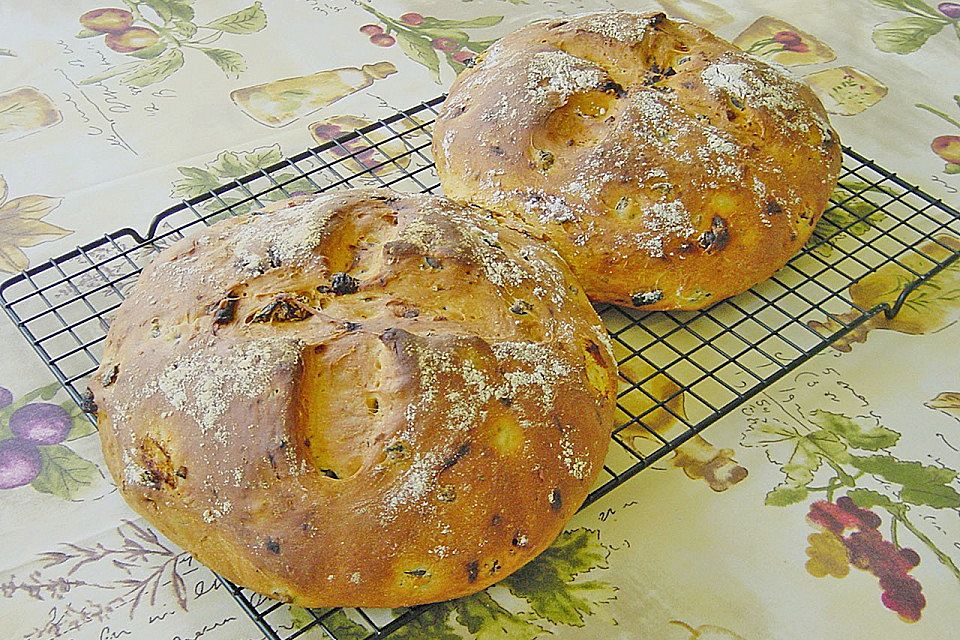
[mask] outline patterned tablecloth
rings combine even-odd
[[[956,207],[960,199],[960,4],[930,0],[638,1],[534,0],[261,0],[144,0],[35,2],[7,0],[0,4],[0,275],[7,276],[122,226],[144,229],[157,211],[303,149],[440,94],[469,59],[503,34],[535,18],[604,8],[657,9],[700,23],[758,56],[781,63],[816,88],[844,142]],[[839,342],[668,457],[578,515],[553,547],[516,580],[436,609],[398,638],[784,638],[956,638],[960,595],[960,351],[960,269],[953,267],[916,293],[907,318],[870,323],[852,339]],[[95,433],[7,319],[0,322],[0,529],[0,617],[6,639],[256,638],[261,635],[209,572],[155,533],[124,505],[106,474]],[[358,638],[357,620],[341,614],[339,638]],[[880,272],[874,285],[890,293],[903,283]],[[294,610],[284,626],[302,625],[307,613]]]

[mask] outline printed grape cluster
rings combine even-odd
[[[926,602],[920,583],[908,573],[920,563],[920,557],[913,549],[901,548],[884,538],[879,530],[882,518],[871,510],[858,507],[849,497],[843,496],[834,502],[818,501],[811,504],[807,518],[823,532],[809,536],[807,571],[818,578],[829,574],[839,578],[848,575],[848,565],[868,572],[878,578],[882,591],[881,600],[885,607],[897,613],[904,621],[913,622],[919,620]]]

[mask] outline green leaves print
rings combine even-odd
[[[958,38],[960,38],[960,5],[952,3],[940,3],[935,9],[921,0],[872,0],[873,4],[886,9],[891,9],[911,14],[906,17],[883,23],[874,28],[872,39],[879,50],[903,55],[916,51],[924,45],[929,38],[939,33],[944,27],[951,26]]]
[[[855,180],[840,180],[830,199],[831,204],[824,213],[807,243],[807,247],[825,257],[832,255],[834,249],[833,242],[840,239],[844,234],[859,237],[871,230],[886,217],[881,205],[874,201],[873,197],[886,195],[893,196],[898,195],[888,188]]]
[[[171,198],[188,199],[203,195],[232,180],[243,177],[281,161],[282,153],[279,144],[266,147],[260,147],[248,152],[223,151],[212,161],[201,167],[182,166],[177,168],[183,177],[173,183]],[[258,197],[262,201],[275,201],[287,198],[287,194],[311,193],[317,190],[309,181],[291,173],[272,174],[275,181],[283,185],[284,189],[275,189]],[[211,212],[221,211],[229,207],[233,214],[245,213],[258,208],[257,203],[241,195],[225,194],[204,204],[204,208]]]
[[[98,8],[85,13],[79,18],[83,29],[77,34],[78,38],[104,37],[104,46],[133,59],[127,62],[113,65],[103,72],[81,80],[80,84],[95,84],[118,76],[121,83],[140,88],[159,83],[167,79],[184,65],[184,51],[191,49],[202,53],[216,64],[228,78],[238,78],[246,69],[246,62],[240,53],[228,49],[210,46],[226,35],[247,35],[263,30],[267,24],[267,16],[259,1],[245,8],[203,24],[197,24],[192,0],[123,0],[124,8]]]
[[[429,606],[390,636],[399,640],[460,640],[465,632],[477,640],[532,640],[550,634],[549,625],[582,627],[585,623],[585,617],[593,614],[602,606],[615,598],[615,588],[603,581],[579,579],[582,574],[608,567],[609,550],[600,541],[598,531],[580,528],[562,533],[553,544],[537,558],[490,589],[470,596]],[[341,610],[323,619],[338,640],[360,640],[368,635],[363,626],[347,617]],[[310,612],[294,608],[293,624],[298,630],[314,619]],[[516,600],[527,604],[517,611]],[[324,610],[314,610],[316,615],[324,615]],[[506,598],[503,589],[507,590],[513,598]]]
[[[925,466],[918,462],[904,462],[888,455],[877,455],[863,458],[853,458],[851,462],[858,469],[899,487],[897,493],[900,500],[911,505],[925,505],[939,509],[960,507],[960,494],[950,484],[957,476],[957,472],[949,469],[933,466]]]
[[[503,16],[484,16],[467,20],[456,20],[442,19],[413,12],[406,13],[395,19],[380,12],[367,3],[359,2],[360,7],[376,17],[380,24],[362,25],[359,31],[369,37],[371,43],[383,47],[392,47],[395,43],[407,57],[428,69],[436,83],[441,84],[441,60],[445,61],[456,73],[462,71],[473,58],[491,45],[493,40],[473,41],[467,31],[492,27],[502,23]]]
[[[880,451],[894,446],[900,437],[898,433],[879,424],[875,418],[861,416],[853,418],[817,409],[807,419],[805,424],[799,420],[788,423],[768,418],[761,419],[745,433],[743,445],[767,448],[769,459],[780,462],[785,478],[784,483],[769,492],[766,499],[767,505],[782,506],[803,501],[807,496],[816,473],[823,465],[827,465],[836,476],[831,482],[834,490],[842,486],[855,487],[859,467],[857,463],[866,459],[852,455],[851,450]],[[785,458],[780,455],[780,451],[790,451]],[[832,500],[832,490],[827,496]]]
[[[941,465],[926,465],[918,461],[900,460],[892,450],[901,438],[899,433],[883,425],[873,416],[849,416],[822,410],[804,412],[797,404],[791,408],[766,393],[745,412],[749,425],[742,438],[743,446],[763,448],[768,459],[780,466],[785,480],[766,494],[765,505],[783,507],[801,502],[819,494],[816,504],[839,503],[841,492],[861,509],[881,508],[891,517],[891,535],[895,545],[897,527],[906,528],[925,546],[960,580],[960,571],[951,557],[920,529],[911,516],[912,509],[960,509],[960,493],[956,488],[957,471]]]
[[[575,577],[596,567],[607,567],[606,559],[609,552],[599,543],[597,532],[586,529],[575,529],[561,534],[553,544],[535,560],[504,580],[504,584],[511,594],[527,601],[536,616],[554,623],[569,626],[583,626],[585,616],[593,614],[597,605],[614,600],[614,589],[607,584],[599,581],[576,582]]]

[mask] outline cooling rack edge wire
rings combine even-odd
[[[869,324],[891,319],[922,297],[915,290],[960,260],[960,213],[849,148],[844,148],[844,168],[838,188],[812,242],[774,277],[746,293],[696,313],[645,313],[608,306],[598,307],[611,335],[621,369],[617,427],[612,435],[611,454],[585,505],[595,502],[833,344],[862,341]],[[134,228],[122,228],[10,278],[0,285],[0,301],[11,320],[76,402],[80,402],[84,378],[97,366],[98,350],[112,314],[141,269],[155,253],[193,229],[303,191],[318,191],[361,185],[434,192],[439,186],[429,153],[431,124],[442,95],[174,205],[154,217],[143,236]],[[308,610],[309,619],[293,626],[276,621],[290,613],[284,604],[263,598],[221,579],[229,592],[269,640],[292,640],[318,629],[332,639],[344,618],[373,638],[383,638],[420,615],[430,605],[400,611]],[[886,271],[900,278],[903,285],[895,297],[880,299],[858,290],[859,283]]]

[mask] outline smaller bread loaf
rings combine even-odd
[[[493,210],[509,224],[520,222],[552,243],[572,267],[593,300],[646,309],[697,309],[742,291],[773,274],[804,245],[825,208],[839,172],[842,151],[821,104],[810,89],[783,70],[748,54],[694,24],[667,19],[662,13],[605,12],[537,22],[501,39],[456,79],[437,119],[432,146],[445,195]]]
[[[174,244],[145,269],[109,329],[101,366],[90,384],[107,464],[125,500],[163,533],[223,576],[268,596],[304,606],[396,607],[449,599],[472,593],[512,573],[548,546],[583,501],[602,466],[613,418],[616,372],[605,330],[570,270],[550,246],[495,224],[488,215],[441,198],[357,189],[281,203],[272,210],[228,219]]]

